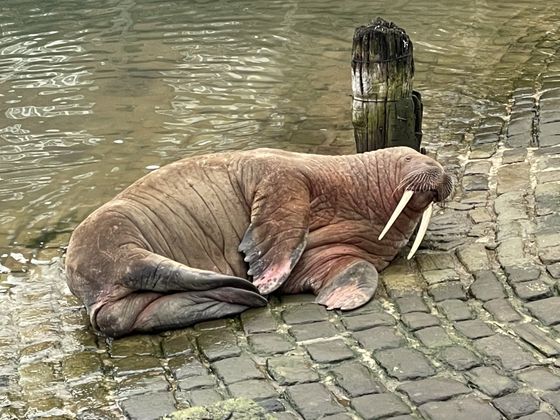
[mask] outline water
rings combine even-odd
[[[88,403],[74,395],[74,404],[63,385],[59,361],[96,346],[79,305],[69,294],[56,267],[44,265],[59,255],[73,228],[89,213],[134,180],[154,168],[184,156],[221,150],[269,147],[324,153],[353,152],[350,116],[350,47],[354,28],[379,15],[404,27],[414,42],[416,67],[415,88],[423,93],[424,105],[424,142],[428,148],[462,149],[478,120],[489,115],[504,116],[513,90],[533,85],[553,57],[560,7],[553,1],[382,1],[258,1],[52,0],[48,1],[2,0],[0,10],[0,263],[9,264],[14,273],[0,276],[0,349],[0,378],[6,381],[9,396],[0,396],[0,405],[13,404],[20,413],[67,414],[80,405],[103,407],[105,403]],[[42,383],[51,386],[57,402],[41,405],[35,391]],[[24,370],[40,359],[44,369]],[[91,374],[103,376],[100,367]]]

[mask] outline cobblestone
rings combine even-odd
[[[416,404],[423,404],[432,401],[445,400],[459,395],[471,393],[472,390],[459,381],[446,378],[432,378],[413,382],[409,382],[399,386],[397,390],[404,392],[408,397],[412,401]]]
[[[335,340],[310,344],[305,347],[313,360],[318,363],[332,363],[352,358],[354,354],[350,348],[340,339]]]
[[[462,371],[470,369],[474,367],[480,366],[481,361],[474,353],[467,349],[463,347],[457,346],[451,346],[443,349],[440,354],[440,358],[448,364],[455,370]]]
[[[406,414],[411,411],[407,405],[394,394],[383,393],[381,394],[374,394],[364,395],[353,399],[351,403],[354,408],[361,417],[365,419],[380,419],[398,415]]]
[[[486,402],[476,398],[466,398],[440,402],[430,402],[419,407],[420,413],[426,418],[430,420],[446,420],[450,419],[457,420],[471,420],[474,418],[488,420],[498,420],[502,418],[499,412]]]
[[[430,377],[436,373],[432,365],[424,355],[416,350],[408,348],[399,348],[380,351],[374,354],[375,359],[379,362],[389,375],[394,377],[399,380],[403,380]]]
[[[540,300],[526,304],[525,307],[538,319],[545,325],[554,325],[560,323],[560,297],[556,296],[541,300]]]
[[[493,405],[505,415],[509,419],[514,419],[522,416],[531,414],[538,410],[540,404],[538,400],[529,394],[519,393],[503,396],[492,401]]]
[[[288,398],[292,402],[299,413],[306,419],[315,419],[323,417],[330,414],[342,413],[344,410],[341,406],[337,404],[332,395],[323,384],[317,383],[308,383],[295,385],[288,387],[286,391]]]
[[[472,384],[485,394],[492,397],[498,397],[517,390],[518,386],[512,379],[506,376],[499,374],[493,367],[482,366],[473,369],[466,373],[466,376]]]
[[[549,369],[545,368],[537,368],[528,370],[522,372],[517,375],[519,379],[528,384],[532,387],[539,390],[547,390],[551,391],[560,389],[560,377],[552,373]]]
[[[331,369],[336,381],[341,388],[345,390],[350,397],[356,397],[367,394],[379,393],[384,391],[383,387],[375,380],[371,372],[362,364],[355,362],[345,362]]]
[[[443,313],[449,320],[454,321],[459,321],[471,319],[474,317],[474,314],[465,302],[460,300],[454,299],[450,299],[439,302],[437,306],[440,308]]]

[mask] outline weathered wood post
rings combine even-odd
[[[422,132],[422,103],[420,93],[412,90],[414,70],[413,45],[405,31],[394,24],[379,17],[367,26],[358,27],[354,33],[352,55],[352,88],[353,92],[352,117],[357,153],[393,146],[408,146],[420,151]]]

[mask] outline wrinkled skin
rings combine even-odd
[[[276,290],[283,293],[311,292],[317,295],[317,302],[330,308],[353,309],[371,300],[377,286],[377,273],[386,267],[408,241],[424,210],[434,201],[443,201],[451,191],[451,181],[437,161],[404,147],[348,156],[322,156],[263,149],[207,155],[184,159],[164,167],[142,178],[86,218],[73,232],[66,258],[66,270],[69,287],[86,305],[93,327],[110,336],[182,327],[201,321],[239,313],[248,308],[267,305],[264,296]],[[405,187],[416,191],[401,215],[382,240],[377,238],[402,195]],[[419,173],[430,173],[421,186],[402,182]]]

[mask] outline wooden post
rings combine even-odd
[[[413,46],[406,32],[391,22],[378,18],[367,26],[358,27],[354,33],[352,56],[352,87],[353,93],[352,116],[357,152],[362,152],[396,146],[408,146],[420,151],[422,132],[422,103],[420,93],[412,90],[414,69],[413,54]]]

